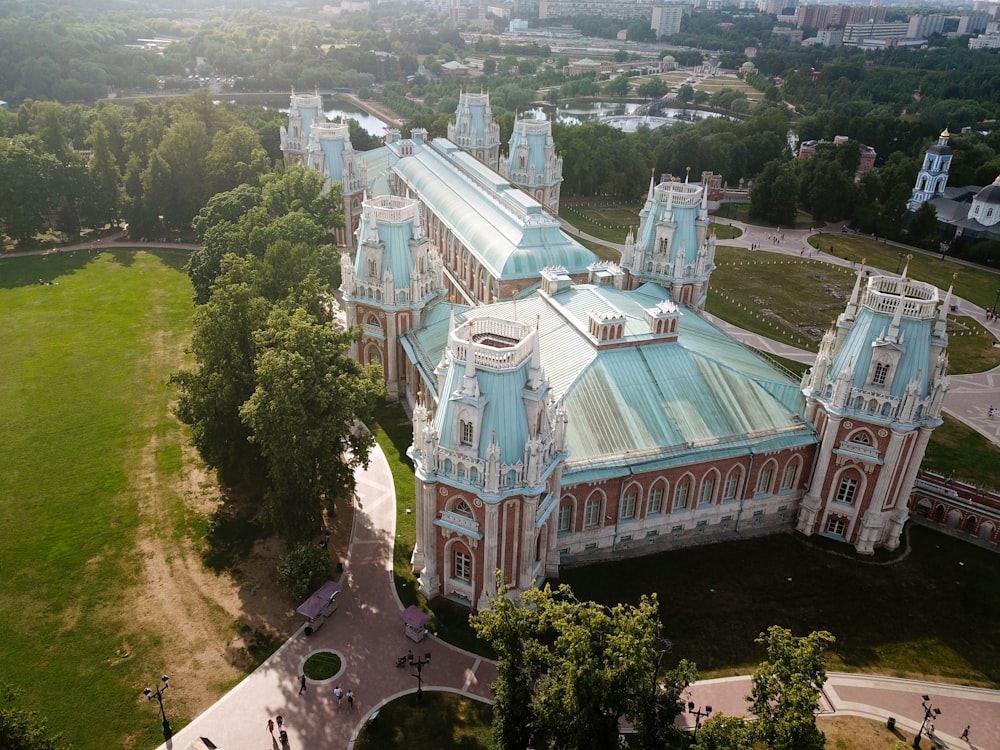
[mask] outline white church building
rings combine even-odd
[[[791,530],[834,537],[867,554],[898,547],[915,476],[948,387],[945,322],[948,304],[935,287],[902,276],[859,274],[848,306],[825,337],[813,369],[799,382],[718,329],[702,315],[716,253],[704,186],[682,182],[650,183],[637,232],[629,235],[620,263],[603,262],[563,230],[554,210],[562,163],[553,148],[550,123],[534,120],[515,130],[504,156],[486,95],[463,95],[448,138],[431,140],[418,129],[408,139],[391,132],[382,148],[354,153],[347,135],[324,124],[319,101],[293,94],[289,126],[281,132],[286,159],[310,163],[344,186],[345,216],[353,236],[343,238],[342,289],[348,322],[363,332],[351,354],[363,362],[381,362],[390,394],[412,412],[417,526],[413,563],[427,597],[446,597],[478,609],[493,590],[496,569],[516,589],[525,589],[567,566],[756,534]]]

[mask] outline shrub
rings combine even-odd
[[[295,599],[301,599],[318,587],[332,575],[332,562],[328,552],[323,548],[305,543],[300,543],[278,561],[278,584]]]

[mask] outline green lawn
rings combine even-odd
[[[889,564],[852,555],[846,545],[789,534],[712,545],[566,571],[561,577],[579,597],[607,603],[636,602],[642,592],[657,592],[666,634],[672,640],[674,657],[695,660],[702,677],[746,673],[763,657],[753,639],[770,625],[779,624],[800,635],[815,629],[828,629],[838,640],[827,662],[830,670],[860,671],[996,687],[1000,686],[1000,645],[990,624],[1000,619],[1000,571],[996,554],[927,528],[910,525],[910,553]]]
[[[816,351],[823,334],[846,306],[856,279],[856,272],[846,267],[832,265],[819,260],[761,251],[752,252],[739,248],[720,246],[716,254],[717,267],[713,274],[706,308],[708,312],[742,328],[809,351]],[[967,317],[950,315],[948,324],[950,369],[954,373],[984,372],[1000,364],[1000,348],[994,346],[994,336],[975,321]],[[775,277],[781,277],[782,284],[775,284]]]
[[[392,701],[381,708],[378,715],[361,734],[356,746],[360,750],[411,750],[415,748],[433,748],[437,750],[488,750],[491,746],[492,706],[466,697],[446,692],[425,691],[421,702],[417,702],[415,694],[409,694]]]
[[[947,476],[952,475],[955,479],[981,486],[991,487],[1000,490],[1000,448],[979,433],[944,413],[944,424],[932,433],[922,466],[922,468]]]
[[[142,687],[163,671],[162,644],[137,627],[128,595],[142,568],[133,540],[141,522],[140,505],[149,499],[141,483],[143,474],[175,471],[181,464],[181,431],[169,414],[170,391],[165,376],[176,366],[191,325],[191,286],[179,268],[184,256],[124,250],[111,253],[90,252],[0,260],[0,305],[5,317],[0,356],[0,446],[0,497],[5,515],[0,531],[0,569],[4,578],[0,604],[0,678],[23,690],[23,705],[38,710],[79,749],[125,746],[127,737],[138,746],[154,746],[159,738],[155,707],[140,699]],[[161,533],[179,535],[179,528],[168,525]]]
[[[832,254],[860,263],[864,259],[868,265],[892,272],[900,272],[908,265],[908,275],[914,279],[934,284],[940,289],[945,290],[952,284],[954,274],[959,274],[954,281],[954,294],[984,309],[992,305],[1000,288],[1000,274],[988,269],[966,266],[947,259],[942,260],[940,255],[883,244],[868,236],[856,234],[823,233],[811,236],[809,243],[829,253],[832,246]],[[907,262],[906,255],[913,255]]]

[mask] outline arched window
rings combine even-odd
[[[691,484],[689,480],[685,478],[676,485],[674,493],[673,506],[674,511],[684,510],[688,507]]]
[[[586,502],[584,510],[584,528],[599,526],[601,511],[601,498],[598,496],[591,496]]]
[[[453,554],[453,577],[467,583],[471,581],[472,558],[464,549],[456,548]]]
[[[470,518],[474,517],[472,510],[468,503],[463,499],[456,504],[453,510],[454,513]]]
[[[793,459],[788,462],[785,468],[782,478],[781,485],[781,490],[786,491],[794,489],[798,472],[799,462],[797,459]]]
[[[572,504],[564,502],[559,508],[558,523],[558,531],[562,533],[572,531]]]
[[[621,505],[619,509],[619,519],[628,519],[635,519],[638,493],[635,485],[628,488],[622,499]]]
[[[739,468],[734,468],[727,476],[725,485],[723,489],[723,502],[730,502],[736,500],[740,491],[740,487],[742,476],[742,470]]]
[[[663,513],[663,499],[665,492],[665,488],[662,483],[658,483],[657,485],[650,489],[648,498],[647,511],[647,515]]]
[[[704,477],[701,484],[699,495],[699,505],[711,505],[714,501],[714,495],[716,483],[716,478],[714,472]]]
[[[756,495],[764,495],[771,494],[774,469],[774,462],[769,462],[760,471],[755,491]]]

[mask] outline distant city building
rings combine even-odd
[[[772,37],[787,37],[790,43],[797,44],[801,43],[803,39],[804,33],[802,29],[792,28],[781,26],[774,26],[771,31]]]
[[[651,28],[656,34],[657,38],[669,36],[679,33],[684,15],[692,9],[688,3],[667,3],[654,5],[652,9]]]
[[[838,47],[843,45],[844,39],[844,33],[843,29],[833,28],[821,30],[817,32],[816,43],[825,47]]]
[[[982,35],[969,39],[968,46],[969,49],[996,49],[1000,48],[1000,33]]]
[[[651,20],[655,3],[646,1],[618,2],[609,2],[605,0],[539,0],[539,19],[582,15],[624,19],[642,18]]]
[[[992,19],[992,15],[988,13],[973,13],[973,14],[961,16],[959,18],[957,31],[958,35],[969,35],[984,32]]]
[[[844,45],[858,44],[868,40],[900,40],[908,38],[909,23],[849,23],[844,25]]]
[[[886,9],[882,7],[843,5],[820,5],[808,4],[799,6],[796,10],[796,27],[801,28],[806,27],[818,29],[824,29],[831,26],[841,27],[851,23],[883,23],[886,16]]]
[[[946,16],[939,14],[923,14],[910,16],[908,26],[907,37],[913,39],[926,39],[934,34],[939,34],[943,33],[946,19]]]

